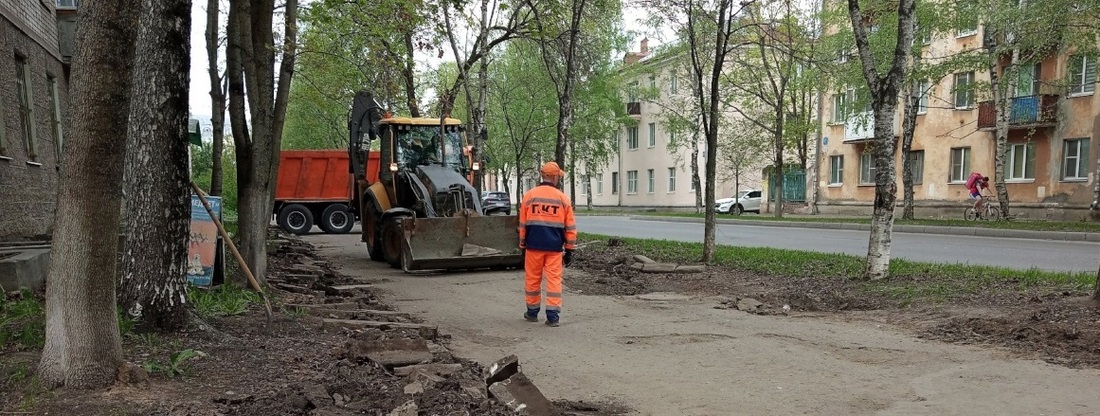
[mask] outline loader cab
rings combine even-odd
[[[432,118],[401,118],[381,119],[380,146],[381,156],[380,179],[388,185],[392,184],[393,176],[399,171],[415,171],[417,167],[434,165],[447,167],[465,176],[470,168],[465,133],[459,120],[451,118],[445,119],[445,133],[441,135],[440,120]]]

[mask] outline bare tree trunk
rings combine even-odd
[[[587,198],[586,205],[587,210],[591,211],[593,207],[593,195],[591,183],[591,179],[592,175],[586,170],[585,176],[589,179],[585,181],[585,190]]]
[[[289,0],[285,7],[286,36],[282,48],[275,45],[272,29],[274,5],[271,0],[232,1],[230,11],[229,46],[230,110],[237,152],[239,245],[246,262],[261,285],[266,283],[266,249],[267,229],[272,217],[274,182],[278,167],[282,125],[285,119],[286,105],[293,68],[296,39],[297,0]],[[275,53],[277,49],[282,51],[282,62],[277,90],[274,79]],[[251,119],[247,120],[252,127],[250,137],[245,126],[243,98],[247,98]],[[240,72],[249,88],[246,95]],[[238,128],[242,134],[238,138]]]
[[[905,92],[903,101],[905,104],[902,131],[902,144],[903,186],[904,193],[903,204],[903,219],[914,220],[914,202],[913,175],[911,161],[912,144],[915,132],[917,112],[922,93],[919,82],[914,82]]]
[[[577,177],[575,173],[576,169],[575,145],[572,141],[568,142],[569,154],[569,161],[568,168],[570,177],[569,182],[570,182],[569,186],[570,188],[569,193],[570,197],[570,201],[574,209],[576,205],[576,179]]]
[[[182,328],[188,320],[186,312],[186,262],[191,211],[188,169],[188,94],[190,59],[190,35],[191,17],[189,0],[156,0],[147,3],[141,16],[133,73],[130,119],[142,121],[129,125],[125,178],[128,230],[124,253],[120,289],[120,306],[145,329],[170,331]]]
[[[1015,59],[1016,53],[1014,53],[1012,62],[1006,68],[1003,80],[998,76],[996,63],[990,66],[989,70],[991,89],[996,110],[995,155],[995,182],[1001,213],[1005,218],[1009,215],[1009,195],[1005,181],[1007,177],[1006,164],[1008,146],[1009,122],[1011,107],[1011,84],[1016,78],[1018,73]]]
[[[226,104],[226,95],[218,66],[219,26],[219,12],[220,0],[209,0],[207,7],[207,17],[206,40],[207,54],[209,65],[209,73],[211,84],[212,113],[211,117],[212,131],[212,145],[213,149],[211,185],[209,195],[214,196],[221,196],[223,191],[223,176],[222,155],[224,151],[224,120]]]
[[[785,118],[781,95],[778,95],[779,103],[776,107],[778,110],[776,114],[775,135],[774,137],[775,143],[774,168],[773,173],[775,184],[774,190],[775,208],[774,216],[780,219],[783,215],[784,163],[784,144],[783,131]]]
[[[699,173],[699,165],[698,161],[699,153],[699,136],[698,129],[694,129],[692,134],[691,153],[691,160],[690,164],[691,174],[691,180],[693,185],[695,196],[695,212],[696,214],[700,213],[702,208],[703,190]]]
[[[71,76],[71,141],[67,144],[59,188],[51,262],[46,289],[46,338],[39,365],[39,376],[46,385],[76,388],[101,388],[114,383],[118,368],[123,362],[116,306],[117,259],[125,146],[125,140],[118,140],[119,132],[127,131],[134,45],[141,2],[134,0],[99,0],[82,5]]]
[[[415,83],[415,63],[414,54],[415,50],[412,37],[413,33],[409,31],[404,35],[405,49],[405,58],[402,72],[405,83],[406,97],[406,104],[409,110],[411,117],[420,117],[420,114]]]

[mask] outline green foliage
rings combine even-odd
[[[16,349],[33,349],[40,348],[44,345],[45,337],[45,314],[43,301],[35,297],[33,293],[28,290],[24,290],[9,300],[0,292],[0,350],[12,344]]]
[[[162,373],[170,377],[180,376],[185,375],[186,371],[185,364],[190,360],[208,356],[202,351],[191,349],[184,349],[170,355],[167,361],[154,360],[146,361],[142,364],[143,369],[151,374]]]
[[[188,293],[188,301],[199,315],[203,318],[239,315],[245,313],[250,305],[257,304],[260,300],[259,295],[249,289],[231,284],[224,284],[216,288],[210,289],[191,287]]]
[[[910,225],[975,228],[1009,229],[1016,230],[1083,232],[1100,232],[1100,223],[1073,221],[987,221],[979,222],[962,220],[960,211],[960,219],[937,219],[927,218],[907,220],[898,218],[894,225]],[[864,217],[785,216],[780,218],[756,215],[744,215],[730,221],[772,221],[818,223],[837,223],[870,224],[870,218]],[[670,217],[702,218],[701,214],[682,212],[633,212],[599,211],[590,215],[644,215]]]
[[[222,161],[223,209],[222,215],[224,219],[236,218],[238,195],[235,148],[232,141],[232,137],[227,135],[223,149]],[[208,193],[211,188],[213,160],[213,144],[204,142],[201,146],[192,146],[192,180],[202,189]]]

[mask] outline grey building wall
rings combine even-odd
[[[59,152],[62,151],[69,123],[67,78],[59,51],[56,20],[54,16],[53,1],[29,0],[3,0],[0,4],[0,125],[4,149],[0,156],[0,240],[19,240],[45,237],[52,233],[60,166]],[[25,142],[26,130],[22,122],[17,77],[17,55],[27,62],[35,139],[33,157]],[[47,79],[49,75],[56,81],[57,98],[61,111],[61,148],[54,133],[54,109],[51,103],[51,93]]]

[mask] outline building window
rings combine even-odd
[[[919,83],[918,88],[919,99],[918,102],[917,114],[923,114],[927,113],[929,101],[929,96],[931,92],[931,84],[929,80],[924,80]]]
[[[1094,92],[1097,80],[1097,57],[1093,56],[1074,55],[1070,58],[1068,71],[1070,78],[1070,94],[1085,94]]]
[[[638,90],[639,86],[637,81],[630,83],[628,90],[628,102],[634,103],[638,102]]]
[[[672,131],[668,131],[668,142],[670,145],[674,145],[678,142],[676,142],[675,133]]]
[[[673,72],[669,74],[670,80],[670,94],[677,94],[678,92],[678,81],[675,72]]]
[[[612,188],[611,193],[614,194],[618,194],[619,190],[619,172],[613,172],[612,175]]]
[[[628,175],[627,182],[628,187],[627,194],[636,194],[637,190],[638,172],[635,170],[627,171]]]
[[[1041,64],[1023,65],[1018,65],[1016,84],[1013,85],[1013,98],[1018,97],[1028,97],[1039,93],[1041,78]]]
[[[1090,139],[1085,138],[1081,139],[1073,139],[1064,141],[1063,162],[1063,179],[1068,180],[1082,180],[1087,179],[1088,175],[1089,155],[1089,149]]]
[[[37,159],[36,146],[36,134],[34,122],[33,101],[31,94],[31,85],[30,70],[26,58],[16,55],[16,87],[19,100],[21,123],[25,145],[27,150],[29,159],[33,161]]]
[[[871,152],[863,152],[860,157],[860,184],[875,184],[875,177],[877,170]]]
[[[956,109],[969,109],[973,107],[974,103],[974,72],[970,72],[955,74],[954,79],[954,103]]]
[[[839,92],[833,95],[832,112],[832,123],[844,123],[845,119],[846,97],[846,93],[839,93]]]
[[[909,161],[908,161],[911,171],[913,184],[918,185],[923,183],[924,150],[918,150],[916,151],[911,151],[909,155]]]
[[[587,189],[591,186],[591,182],[590,178],[586,175],[582,176],[582,180],[580,192],[581,195],[586,195],[587,193]]]
[[[1010,144],[1008,159],[1009,164],[1008,169],[1008,180],[1030,180],[1034,179],[1035,163],[1035,150],[1034,143],[1028,143]]]
[[[603,194],[603,190],[602,173],[596,176],[597,181],[596,184],[596,191],[597,195],[601,195]]]
[[[60,165],[64,141],[61,121],[60,100],[58,87],[56,78],[53,75],[47,74],[47,84],[50,97],[51,117],[52,130],[57,154],[57,161]]]
[[[637,126],[632,126],[628,128],[628,149],[633,150],[638,148],[638,143],[639,137],[638,139],[639,132]]]
[[[835,156],[830,156],[830,184],[838,185],[843,183],[843,155],[837,155]]]
[[[649,81],[650,89],[656,90],[656,75],[654,74],[650,74],[649,77]]]
[[[672,193],[676,191],[676,168],[670,167],[668,170],[668,193]]]
[[[58,9],[76,9],[79,5],[79,0],[57,0],[56,4]]]
[[[689,191],[693,191],[692,192],[696,191],[696,184],[694,179],[692,178],[694,177],[689,177]]]
[[[973,35],[977,33],[978,21],[976,6],[974,0],[961,0],[957,2],[956,15],[956,33],[958,37],[963,37]]]
[[[969,158],[970,154],[970,147],[963,147],[959,148],[951,148],[951,169],[949,175],[949,182],[964,182],[968,178],[970,170],[970,162]]]
[[[656,134],[655,123],[648,123],[648,134],[649,132],[648,141],[648,147],[652,148],[655,147],[656,141]]]
[[[655,173],[654,169],[648,169],[647,173],[648,177],[647,190],[648,193],[655,193]]]

